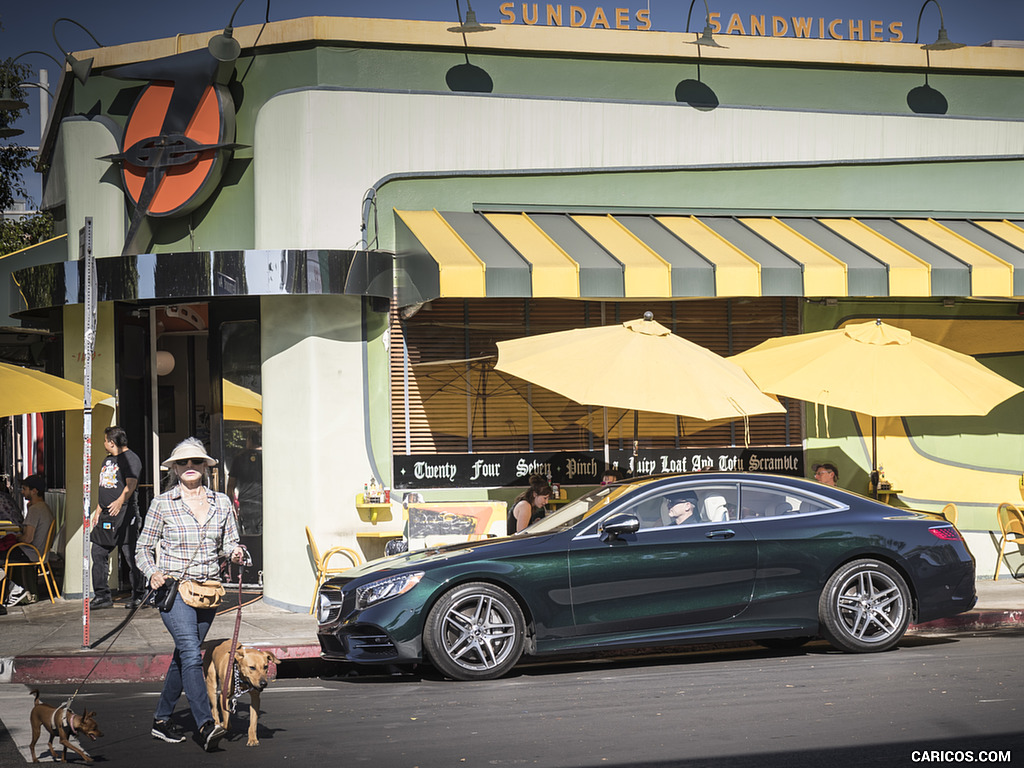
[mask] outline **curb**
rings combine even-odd
[[[1010,609],[1006,610],[994,610],[972,611],[955,616],[909,626],[908,632],[915,633],[956,630],[963,631],[981,631],[1002,628],[1008,629],[1024,627],[1024,609]]]
[[[159,682],[163,680],[171,659],[170,652],[107,654],[92,652],[83,652],[78,654],[48,655],[25,655],[0,660],[0,681],[30,685],[43,684],[71,684],[83,682],[87,676],[94,682],[116,683]],[[1024,609],[970,611],[956,616],[913,625],[908,628],[908,634],[956,631],[971,632],[1024,627]],[[281,661],[319,660],[321,650],[319,644],[285,645],[247,641],[246,645],[273,652]],[[706,645],[678,647],[680,652],[707,649]],[[276,677],[277,670],[271,670]]]
[[[94,682],[115,683],[150,682],[163,682],[172,657],[170,652],[107,654],[84,652],[76,655],[24,655],[10,659],[8,682],[30,685],[39,684],[65,684],[83,682],[87,676]],[[266,643],[246,642],[245,645],[269,651],[282,661],[300,660],[313,658],[320,659],[320,645],[301,645],[279,646]],[[276,676],[276,669],[272,669],[271,674]]]

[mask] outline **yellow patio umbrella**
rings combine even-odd
[[[912,335],[909,331],[876,320],[825,331],[774,338],[730,358],[744,369],[759,387],[767,392],[858,412],[872,417],[872,471],[877,468],[876,445],[877,441],[876,418],[898,416],[985,415],[998,404],[1024,390],[1013,382],[995,373],[971,357]]]
[[[741,368],[710,350],[680,337],[653,319],[653,313],[646,312],[644,318],[613,325],[576,329],[498,342],[498,360],[495,369],[517,376],[583,404],[678,415],[705,420],[742,417],[755,414],[785,412],[780,403],[760,391]],[[634,412],[634,454],[636,450],[638,416]]]
[[[424,416],[432,431],[453,435],[481,437],[513,436],[531,434],[551,434],[565,427],[551,415],[545,417],[527,398],[511,377],[494,369],[494,356],[418,363],[411,366],[410,397],[420,400]]]
[[[606,408],[607,422],[607,436],[618,434],[620,439],[624,436],[624,430],[631,427],[634,413],[638,422],[639,433],[649,437],[678,437],[682,438],[717,427],[726,425],[743,416],[738,414],[735,418],[705,420],[675,415],[616,408]],[[574,423],[596,433],[605,429],[604,416],[601,410],[595,410],[576,419]]]
[[[49,374],[15,365],[0,363],[0,417],[34,413],[71,410],[82,410],[84,406],[84,385]],[[92,393],[92,404],[99,404],[112,396],[93,388]]]
[[[252,422],[262,424],[262,398],[260,394],[226,379],[222,383],[224,420]]]

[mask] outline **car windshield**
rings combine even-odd
[[[621,486],[604,486],[564,506],[555,512],[549,513],[542,519],[527,528],[525,532],[530,533],[545,533],[567,529],[596,513],[612,501],[636,490],[637,486],[631,485]]]

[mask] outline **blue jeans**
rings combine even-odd
[[[184,691],[196,724],[197,728],[213,719],[202,668],[202,652],[200,646],[209,631],[217,609],[197,609],[187,606],[179,594],[170,611],[161,612],[161,617],[175,644],[175,648],[155,714],[155,720],[169,720],[180,695]]]

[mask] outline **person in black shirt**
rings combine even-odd
[[[141,458],[128,448],[127,435],[121,427],[113,426],[105,430],[104,446],[108,454],[101,467],[98,481],[97,506],[92,516],[91,525],[92,584],[94,596],[89,606],[96,609],[109,608],[113,605],[108,576],[110,552],[119,547],[121,557],[129,564],[132,594],[125,608],[132,609],[138,607],[146,592],[146,585],[136,564],[134,551],[139,529],[139,515],[135,493],[142,467]]]

